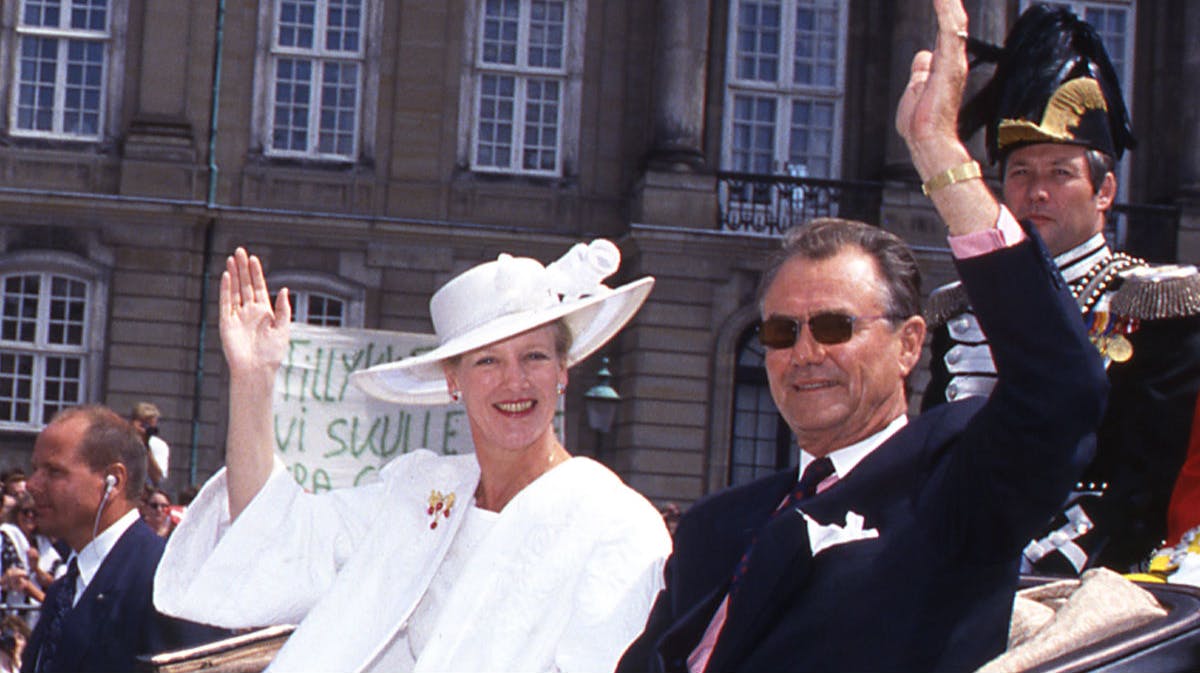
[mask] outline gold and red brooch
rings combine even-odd
[[[448,518],[451,514],[452,508],[455,502],[455,494],[451,492],[447,494],[443,494],[437,490],[431,490],[428,502],[427,514],[431,516],[430,529],[436,529],[438,525],[438,517]]]

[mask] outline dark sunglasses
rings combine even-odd
[[[158,510],[167,510],[172,506],[168,503],[159,503],[149,502],[148,507]]]
[[[36,509],[20,509],[18,514],[32,516],[36,516],[37,512]]]
[[[763,346],[774,349],[784,349],[793,347],[801,332],[803,324],[807,324],[813,339],[819,344],[834,345],[847,342],[853,337],[855,322],[888,318],[888,316],[854,316],[844,313],[830,312],[812,315],[805,321],[789,317],[773,316],[762,321],[758,328],[758,339]]]

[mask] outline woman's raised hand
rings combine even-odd
[[[258,257],[247,254],[244,248],[238,247],[233,255],[227,258],[220,285],[219,322],[221,339],[226,359],[232,375],[260,373],[272,377],[286,354],[289,342],[291,309],[286,288],[281,289],[272,307],[261,263]]]

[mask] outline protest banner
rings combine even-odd
[[[436,347],[435,335],[349,328],[334,328],[293,324],[289,350],[278,373],[273,403],[275,448],[298,483],[311,493],[370,483],[378,478],[378,470],[393,458],[421,447],[443,454],[471,453],[473,449],[468,422],[462,404],[431,406],[403,406],[370,398],[349,381],[351,372],[414,355]],[[555,423],[561,431],[562,398]]]
[[[294,477],[307,491],[316,492],[363,484],[377,479],[377,471],[390,459],[421,447],[445,454],[467,453],[473,450],[464,411],[460,405],[428,406],[402,406],[370,398],[350,382],[351,372],[418,354],[437,346],[434,335],[347,328],[333,328],[293,324],[289,350],[277,375],[273,405],[276,449]]]

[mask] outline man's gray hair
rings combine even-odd
[[[921,279],[919,267],[909,246],[897,236],[878,227],[859,221],[836,218],[819,218],[789,230],[784,238],[782,247],[769,257],[758,287],[757,300],[761,311],[763,298],[784,263],[796,256],[815,261],[831,258],[848,246],[857,247],[874,259],[885,289],[883,300],[887,317],[894,323],[921,313]]]

